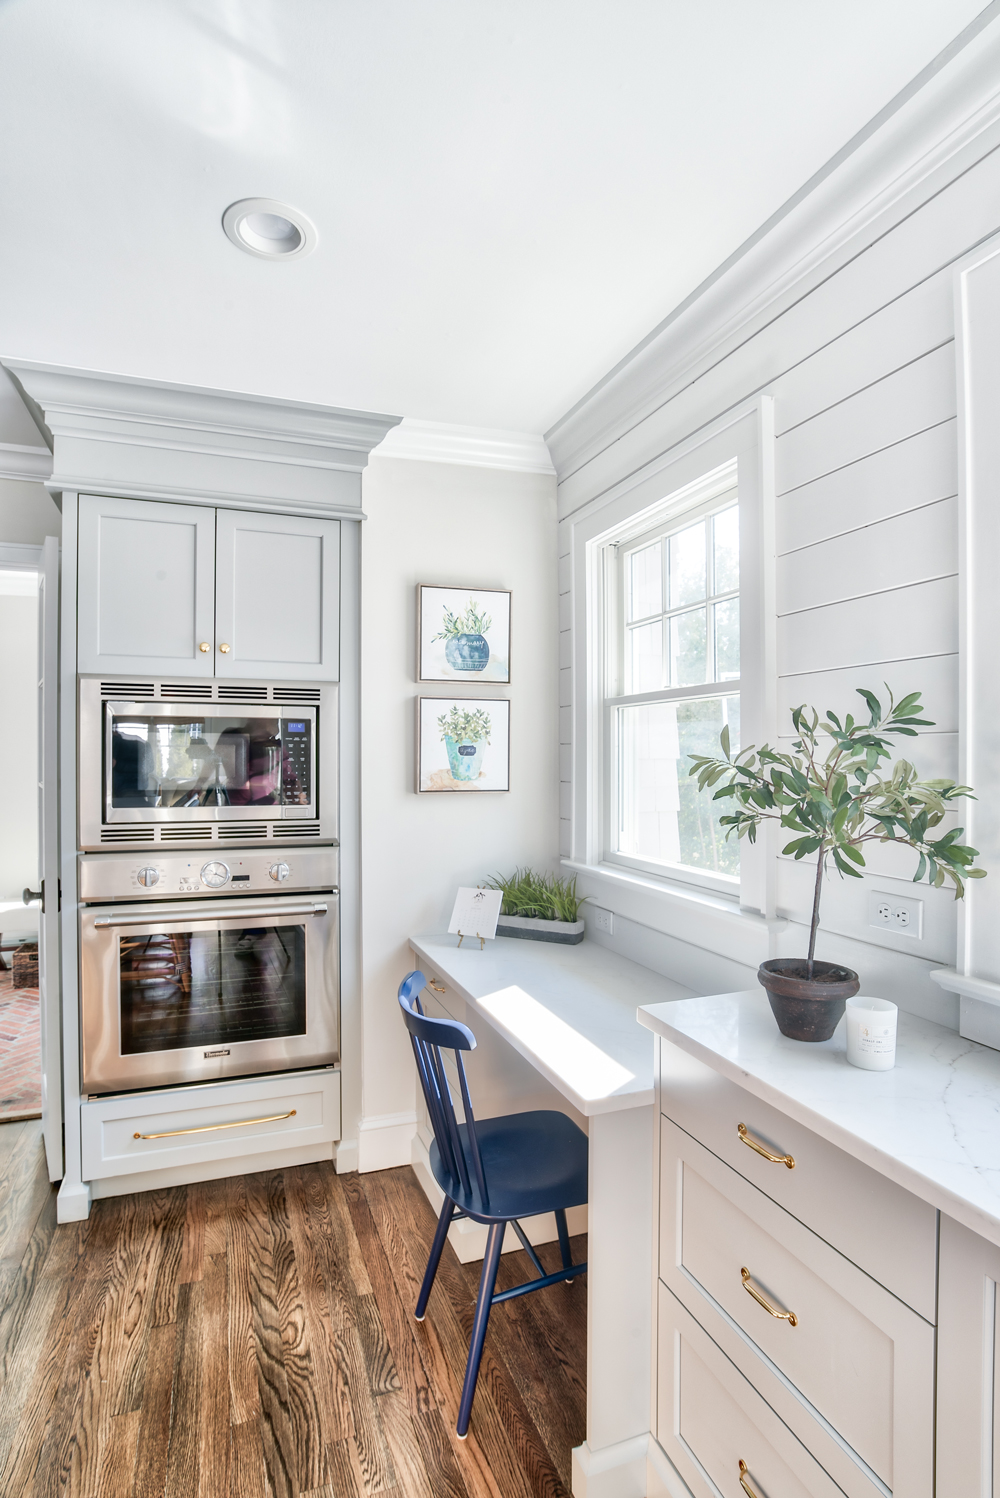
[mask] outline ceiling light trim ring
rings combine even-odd
[[[312,221],[299,210],[277,200],[266,198],[249,198],[233,202],[225,211],[222,218],[223,229],[230,241],[246,254],[274,261],[286,261],[302,257],[313,250],[318,242],[318,233]],[[296,234],[281,233],[281,221],[285,222]]]

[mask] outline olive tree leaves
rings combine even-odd
[[[764,820],[775,820],[793,835],[781,851],[799,860],[815,853],[821,865],[829,855],[841,875],[860,878],[865,864],[864,843],[894,841],[911,846],[919,855],[914,881],[941,887],[950,880],[957,899],[964,897],[966,879],[985,877],[987,870],[973,866],[979,851],[962,843],[960,826],[934,836],[954,800],[974,795],[971,788],[946,779],[920,781],[912,764],[903,758],[888,766],[894,750],[893,738],[916,736],[918,729],[934,725],[922,716],[920,693],[914,691],[896,702],[888,686],[889,700],[886,709],[871,691],[857,688],[869,711],[868,722],[848,714],[843,721],[829,710],[822,721],[814,708],[798,707],[790,714],[797,736],[790,753],[753,745],[732,756],[728,726],[720,734],[722,758],[693,755],[690,772],[702,790],[716,787],[713,800],[731,803],[732,810],[719,819],[727,834],[755,841],[757,828]]]

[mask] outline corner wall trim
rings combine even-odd
[[[416,1131],[416,1112],[410,1111],[362,1118],[358,1128],[357,1169],[363,1173],[381,1170],[409,1164],[411,1159],[411,1143]]]
[[[0,443],[0,478],[21,481],[46,481],[52,472],[53,461],[51,453],[46,448],[4,443]]]
[[[649,1434],[642,1434],[594,1451],[586,1441],[572,1450],[572,1491],[575,1498],[646,1498],[646,1460],[649,1443]]]
[[[555,471],[545,440],[541,435],[506,430],[469,427],[404,418],[400,424],[392,429],[372,452],[371,456],[440,462],[554,475]]]

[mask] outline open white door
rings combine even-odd
[[[38,727],[39,785],[39,870],[41,902],[39,921],[39,966],[43,1131],[49,1179],[56,1182],[63,1177],[63,1105],[59,911],[60,905],[58,815],[58,651],[59,629],[59,541],[51,536],[44,541],[39,576],[39,713]],[[34,892],[25,891],[26,899]]]

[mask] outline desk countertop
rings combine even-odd
[[[653,1040],[636,1022],[636,1006],[671,1007],[663,1002],[689,998],[692,991],[593,942],[567,946],[500,937],[481,950],[475,941],[458,949],[458,936],[435,933],[410,937],[409,945],[428,973],[444,980],[575,1106],[585,1117],[653,1103]]]
[[[901,1011],[898,1017],[896,1068],[887,1072],[868,1072],[848,1065],[843,1021],[829,1042],[803,1044],[779,1034],[763,991],[759,990],[642,1006],[640,1023],[992,1242],[1000,1246],[1000,1052],[964,1039],[954,1032]]]

